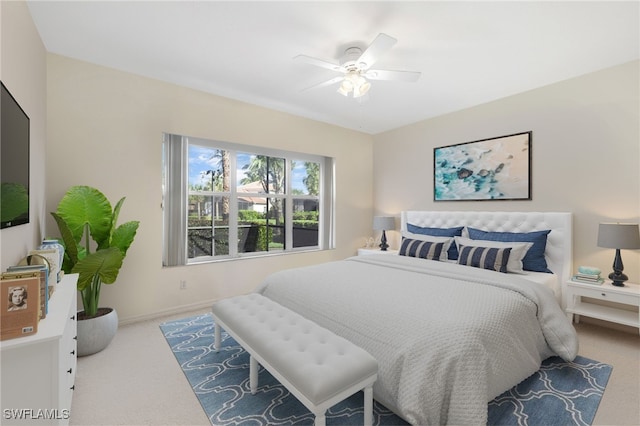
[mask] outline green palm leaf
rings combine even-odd
[[[80,242],[83,235],[85,225],[89,225],[89,231],[93,239],[97,242],[99,247],[105,246],[108,247],[108,241],[110,237],[112,218],[111,204],[105,196],[97,189],[87,186],[73,186],[67,192],[58,205],[57,213],[67,224],[76,242]]]
[[[62,266],[65,273],[70,273],[74,265],[78,262],[79,254],[78,246],[71,230],[63,218],[56,213],[52,212],[51,214],[54,218],[59,228],[65,249],[65,254],[63,264]]]
[[[117,247],[112,247],[92,253],[77,263],[72,270],[72,273],[78,273],[79,275],[77,286],[81,291],[90,286],[96,274],[102,283],[107,284],[114,283],[117,277],[123,262],[124,257],[121,251]]]
[[[113,232],[111,242],[111,246],[119,248],[122,252],[124,256],[132,243],[137,232],[139,225],[139,221],[131,221],[123,224],[117,227]]]

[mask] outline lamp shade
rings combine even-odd
[[[375,216],[373,222],[373,230],[391,230],[395,229],[395,218],[387,216]]]
[[[640,249],[640,229],[638,224],[612,223],[599,223],[598,239],[597,243],[598,247],[620,249]]]

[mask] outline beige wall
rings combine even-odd
[[[47,209],[53,212],[64,192],[70,185],[83,184],[98,187],[113,202],[123,196],[127,196],[119,221],[141,220],[139,231],[115,285],[102,287],[102,304],[115,307],[124,321],[188,306],[202,306],[222,297],[251,291],[270,271],[339,259],[353,255],[365,235],[369,235],[372,200],[372,155],[371,136],[165,83],[51,54],[48,58],[48,76]],[[162,268],[161,151],[163,132],[304,152],[334,157],[336,161],[336,193],[337,250],[267,257],[171,268]],[[47,232],[58,234],[53,220],[47,220]],[[187,290],[179,290],[180,280],[187,280]]]
[[[418,209],[447,210],[568,211],[574,214],[574,265],[594,265],[609,273],[613,262],[614,250],[596,247],[598,223],[603,221],[640,222],[640,61],[629,63],[404,127],[374,136],[374,211],[381,213],[397,214],[401,210]],[[464,142],[532,130],[532,201],[437,202],[433,202],[433,148]],[[632,281],[640,283],[640,251],[622,250],[626,272]],[[398,232],[391,233],[394,244],[398,244]]]
[[[45,187],[46,91],[46,51],[32,20],[26,3],[0,1],[0,78],[30,118],[30,223],[0,230],[0,268],[3,272],[7,267],[16,264],[30,250],[37,247],[42,239],[46,213],[44,201]]]

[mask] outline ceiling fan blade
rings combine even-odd
[[[293,59],[298,62],[307,63],[316,66],[339,72],[347,72],[342,66],[326,61],[308,56],[304,55],[296,55]]]
[[[365,70],[372,66],[378,59],[381,55],[392,47],[398,40],[384,33],[380,33],[367,49],[365,50],[357,61],[358,64]]]
[[[339,76],[331,79],[314,85],[301,90],[302,92],[310,90],[328,86],[332,85],[343,80],[344,80],[344,76]]]
[[[407,71],[376,70],[368,70],[364,75],[367,79],[376,80],[390,80],[395,81],[414,82],[418,80],[421,75],[421,72]]]

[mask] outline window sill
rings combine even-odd
[[[331,249],[323,249],[315,247],[316,248],[302,248],[290,251],[272,252],[244,253],[236,257],[232,257],[226,256],[201,258],[196,260],[189,260],[185,266],[206,264],[211,263],[218,263],[234,261],[268,257],[285,256],[306,253],[325,251]]]

